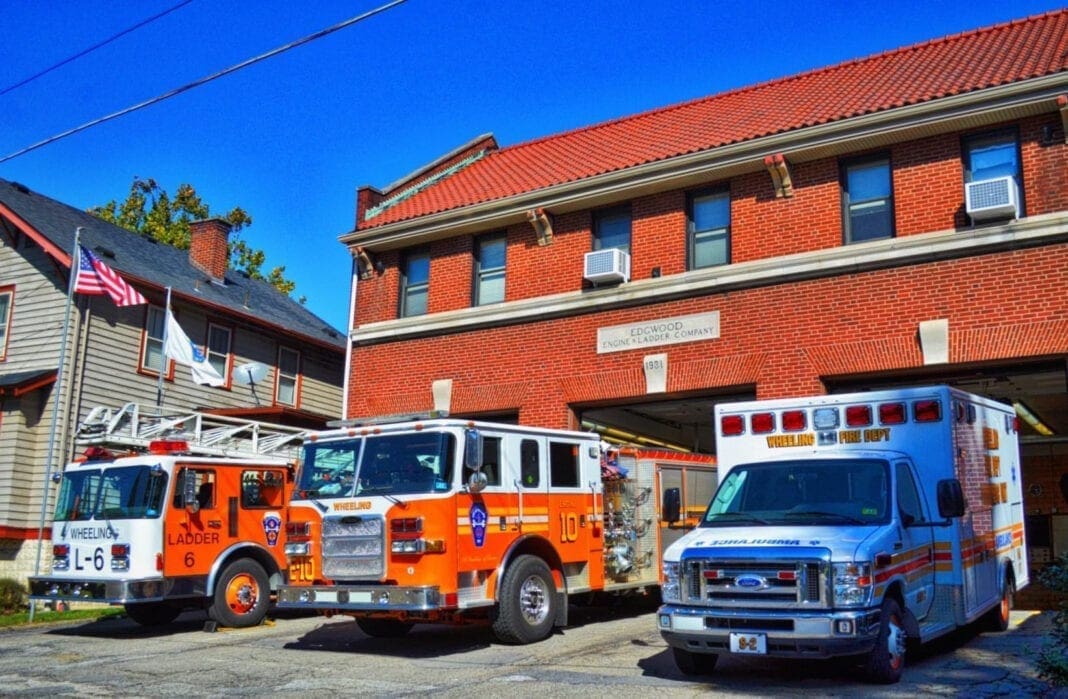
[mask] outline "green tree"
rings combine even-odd
[[[106,221],[180,249],[188,249],[190,245],[189,222],[218,216],[232,225],[229,247],[231,266],[254,279],[267,281],[284,294],[290,294],[295,288],[295,283],[284,276],[285,266],[274,267],[267,275],[262,271],[267,257],[262,250],[252,248],[241,236],[241,231],[252,224],[252,218],[243,208],[235,207],[223,216],[211,213],[209,205],[203,201],[190,184],[179,184],[173,199],[154,179],[135,176],[126,199],[120,202],[113,200],[104,205],[90,208],[88,212]],[[301,297],[298,302],[304,303],[305,299]]]

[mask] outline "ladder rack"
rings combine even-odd
[[[269,456],[291,460],[298,458],[301,444],[312,430],[194,411],[169,411],[165,408],[147,407],[130,402],[117,409],[103,406],[94,407],[79,425],[75,437],[75,443],[84,446],[92,445],[146,449],[153,440],[180,439],[188,442],[190,454],[243,458]]]

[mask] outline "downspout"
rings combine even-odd
[[[349,414],[349,389],[352,372],[351,365],[353,340],[352,339],[352,330],[354,323],[354,319],[358,280],[358,267],[355,254],[352,258],[350,293],[350,299],[345,331],[346,344],[344,368],[342,407],[341,419],[347,419]],[[350,252],[354,251],[350,247]]]

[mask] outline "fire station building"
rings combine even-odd
[[[358,190],[355,228],[341,237],[356,259],[345,414],[349,417],[446,409],[451,415],[602,432],[607,440],[715,454],[711,408],[718,402],[944,383],[1013,404],[1020,418],[1030,553],[1036,564],[1068,550],[1068,48],[1068,9],[945,38],[502,148],[491,135],[480,136],[383,191],[368,186]]]

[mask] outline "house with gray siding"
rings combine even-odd
[[[116,226],[16,183],[0,179],[0,576],[24,577],[35,569],[42,511],[49,523],[54,486],[47,482],[49,445],[53,453],[52,473],[77,454],[74,435],[77,426],[97,405],[117,410],[129,402],[162,415],[194,410],[290,426],[317,428],[341,415],[345,347],[344,334],[266,282],[227,268],[228,224],[218,219],[192,223],[190,251],[180,250]],[[75,231],[83,245],[145,297],[149,303],[118,308],[107,295],[74,294],[62,378],[59,365]],[[180,326],[226,381],[218,387],[194,383],[189,368],[162,359],[167,288],[171,289],[171,309]],[[252,363],[262,365],[263,379],[249,386],[234,370]],[[43,550],[50,555],[46,521]]]

